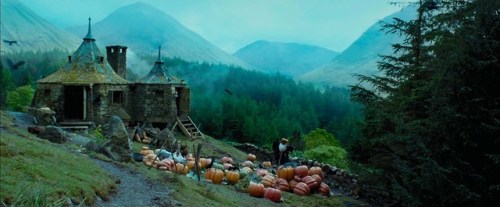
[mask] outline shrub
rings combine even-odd
[[[340,147],[340,142],[330,133],[323,129],[318,128],[312,131],[308,134],[304,136],[305,146],[306,144],[306,150],[314,149],[314,148],[322,146],[333,146]]]
[[[19,111],[26,111],[27,108],[31,103],[34,93],[34,87],[33,89],[31,85],[26,85],[17,88],[7,94],[7,107],[12,110]]]
[[[347,168],[347,151],[340,147],[334,146],[320,146],[313,149],[307,150],[304,152],[305,158],[315,160],[319,162],[326,163],[343,169]]]

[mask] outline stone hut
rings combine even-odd
[[[164,126],[173,123],[177,117],[188,117],[190,109],[190,90],[185,82],[174,77],[169,74],[159,57],[149,74],[134,83],[126,80],[126,54],[127,46],[106,46],[107,58],[102,55],[91,32],[91,26],[89,17],[88,32],[78,49],[68,59],[67,63],[58,71],[38,81],[38,87],[32,102],[32,107],[48,107],[55,111],[56,120],[62,125],[81,125],[104,124],[111,115],[118,115],[126,123],[139,121]]]
[[[147,75],[137,81],[131,89],[134,94],[145,94],[140,98],[134,98],[132,109],[137,116],[137,120],[146,122],[161,126],[167,120],[168,124],[174,122],[176,117],[183,117],[188,116],[190,109],[190,91],[185,82],[169,74],[169,72],[161,60],[161,46],[158,52],[158,58],[153,67]]]

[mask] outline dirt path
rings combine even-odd
[[[104,201],[100,199],[93,205],[97,207],[104,206],[118,207],[147,206],[157,206],[161,207],[172,206],[181,206],[174,201],[173,201],[169,195],[171,191],[168,187],[158,182],[153,182],[147,179],[144,175],[135,172],[125,167],[109,162],[98,160],[95,161],[100,167],[104,169],[117,180],[117,193],[112,195],[108,201]]]

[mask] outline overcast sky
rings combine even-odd
[[[316,45],[340,52],[344,50],[354,41],[370,26],[385,17],[401,9],[400,7],[389,4],[389,0],[59,0],[58,0],[20,0],[41,16],[60,27],[65,27],[86,24],[87,18],[91,16],[94,23],[100,21],[113,11],[120,7],[140,1],[154,6],[172,16],[185,26],[227,52],[232,53],[244,46],[258,40],[266,40],[284,42],[295,42]]]

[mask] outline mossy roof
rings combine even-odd
[[[137,81],[137,82],[142,83],[148,83],[167,84],[184,84],[183,81],[169,74],[168,70],[164,67],[164,63],[160,60],[158,60],[150,71],[147,75]]]
[[[89,30],[82,43],[79,47],[73,54],[71,57],[71,61],[68,61],[60,70],[40,80],[39,83],[75,83],[92,84],[96,83],[100,84],[104,83],[113,84],[125,84],[129,83],[128,81],[117,74],[114,71],[101,53],[95,42],[95,40],[91,34],[89,25]]]

